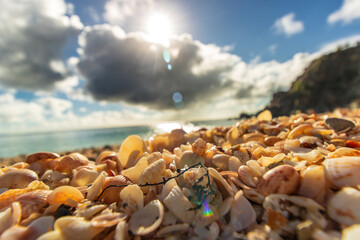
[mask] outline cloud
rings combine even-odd
[[[346,46],[351,47],[356,46],[357,43],[360,42],[360,34],[356,34],[358,35],[355,35],[343,38],[327,43],[324,44],[319,51],[320,52],[324,54],[331,52],[336,51],[338,47],[344,47]]]
[[[97,11],[94,7],[90,6],[88,8],[87,6],[87,11],[90,17],[95,23],[99,23],[101,19]]]
[[[66,5],[63,0],[57,0],[49,1],[45,0],[33,1],[14,1],[0,0],[0,60],[0,85],[22,89],[34,90],[41,89],[48,90],[53,88],[55,82],[61,81],[67,74],[67,70],[62,58],[62,52],[67,40],[71,36],[76,36],[83,27],[78,16],[74,15],[66,16],[67,11],[71,11],[71,5]]]
[[[268,48],[271,54],[275,54],[278,47],[278,45],[277,44],[273,44],[268,47]]]
[[[341,8],[332,13],[328,16],[327,21],[329,24],[333,24],[338,22],[342,22],[344,24],[348,24],[352,22],[357,19],[360,19],[360,1],[358,0],[344,0],[342,5]]]
[[[292,35],[300,33],[304,31],[304,23],[298,20],[297,22],[294,18],[295,18],[295,14],[293,13],[289,13],[276,20],[273,26],[274,31],[279,34],[284,34],[288,37],[292,36]]]
[[[86,81],[86,89],[96,100],[121,101],[133,104],[138,104],[159,109],[170,109],[175,107],[171,96],[176,92],[181,92],[185,104],[194,104],[200,101],[204,102],[214,96],[220,94],[230,88],[233,81],[226,76],[241,58],[223,51],[216,45],[206,45],[198,41],[194,41],[190,35],[183,35],[170,39],[170,47],[166,50],[169,52],[172,69],[168,70],[168,65],[163,58],[163,50],[166,49],[162,45],[151,43],[143,33],[132,33],[126,34],[120,27],[105,25],[98,25],[93,27],[87,27],[79,37],[80,51],[80,59],[77,66],[80,73]]]
[[[153,6],[155,0],[110,0],[106,2],[105,7],[104,19],[111,24],[116,24],[122,26],[137,19],[141,16],[148,13],[149,9]]]

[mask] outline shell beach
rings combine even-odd
[[[298,113],[288,116],[273,118],[271,112],[266,110],[255,117],[241,120],[232,126],[209,129],[204,128],[191,132],[178,129],[146,139],[133,135],[127,137],[117,149],[101,151],[92,162],[85,154],[74,152],[62,154],[50,152],[38,152],[28,155],[24,161],[3,165],[0,172],[0,239],[37,239],[41,240],[96,239],[254,239],[358,239],[360,230],[360,109],[338,109],[331,113],[315,114]]]

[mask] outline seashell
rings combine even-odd
[[[240,166],[238,170],[238,178],[245,184],[250,187],[256,187],[257,179],[252,173],[249,167],[245,165],[241,166]]]
[[[174,235],[174,233],[187,231],[189,228],[189,224],[187,223],[182,223],[180,224],[176,224],[168,226],[166,226],[162,228],[156,233],[155,237],[158,238],[164,237],[168,235]]]
[[[353,240],[357,239],[360,235],[360,224],[355,224],[351,226],[343,229],[342,232],[342,240]]]
[[[158,134],[154,136],[150,139],[149,147],[152,152],[161,152],[169,147],[169,133],[165,133],[163,134]]]
[[[325,170],[326,178],[336,187],[340,188],[346,186],[352,186],[354,187],[360,184],[360,173],[359,175],[360,167],[360,157],[344,157],[340,158],[333,158],[325,160],[323,164]]]
[[[356,189],[349,187],[344,187],[331,198],[328,203],[327,210],[328,215],[335,221],[348,226],[360,223],[360,210],[359,206],[360,196],[360,191]]]
[[[96,158],[95,163],[96,165],[103,164],[103,163],[107,164],[107,169],[110,170],[116,170],[118,173],[123,170],[122,164],[121,164],[117,153],[112,151],[104,151],[100,153],[100,155]]]
[[[345,147],[340,147],[333,152],[328,154],[328,158],[336,158],[348,156],[360,157],[360,151],[356,149]]]
[[[304,171],[302,175],[301,182],[298,192],[299,195],[313,199],[317,202],[321,204],[325,203],[326,198],[327,186],[325,174],[324,169],[322,166],[310,166]]]
[[[173,129],[168,136],[169,142],[168,150],[172,151],[174,148],[178,147],[186,142],[186,137],[185,139],[186,132],[182,129]]]
[[[163,201],[168,195],[171,191],[173,187],[178,186],[178,185],[175,179],[170,179],[172,180],[167,181],[163,187],[159,198]]]
[[[121,164],[123,168],[129,168],[135,165],[136,163],[135,161],[137,157],[144,153],[146,149],[146,147],[145,143],[142,138],[136,135],[129,135],[122,143],[119,152],[119,157],[118,155]],[[133,157],[130,159],[131,155]]]
[[[155,183],[157,182],[159,178],[161,178],[163,172],[165,171],[166,167],[165,162],[163,159],[159,159],[148,166],[146,167],[139,177],[139,181],[137,182],[141,185],[145,185],[147,183]],[[142,187],[142,189],[146,194],[148,191],[148,187]]]
[[[233,196],[234,196],[234,191],[233,193],[232,189],[226,180],[220,175],[218,171],[213,168],[208,168],[208,173],[209,171],[210,176],[214,178],[219,188],[219,189],[224,197]]]
[[[21,207],[20,203],[16,202],[14,202],[11,206],[4,211],[0,212],[0,234],[1,234],[7,229],[16,224],[20,222],[21,218]]]
[[[89,188],[87,194],[87,199],[91,200],[95,200],[98,195],[100,194],[100,189],[101,191],[104,182],[107,175],[104,171],[99,174],[99,175],[95,180],[91,186]]]
[[[358,141],[351,140],[347,140],[346,143],[346,147],[355,148],[360,148],[360,142]]]
[[[243,191],[243,195],[248,199],[259,204],[262,204],[265,198],[264,196],[259,193],[256,189],[248,188],[244,188]]]
[[[88,205],[79,207],[75,212],[75,215],[79,217],[82,217],[88,220],[89,220],[98,213],[103,210],[108,206],[103,204],[102,204],[99,204],[88,207],[90,206]]]
[[[249,169],[254,176],[257,177],[262,177],[265,173],[266,172],[265,168],[260,166],[258,162],[255,160],[250,160],[246,162],[246,164],[249,168]]]
[[[243,138],[245,142],[248,142],[255,141],[259,143],[264,143],[265,137],[262,133],[250,133],[243,135]]]
[[[346,132],[352,130],[355,126],[354,122],[345,119],[339,118],[327,118],[325,121],[326,125],[330,128],[334,130],[336,132]]]
[[[294,153],[293,155],[296,159],[298,161],[305,160],[309,163],[314,163],[323,159],[324,157],[317,149],[313,149],[313,150],[307,153]]]
[[[183,222],[187,223],[191,223],[194,219],[195,215],[195,213],[196,212],[188,210],[194,207],[190,201],[186,198],[184,194],[179,187],[180,186],[174,186],[163,202],[170,211],[179,219]]]
[[[269,110],[265,110],[261,112],[257,115],[257,120],[260,121],[271,121],[272,119],[272,115],[270,111]]]
[[[50,205],[55,204],[67,203],[67,199],[71,199],[79,203],[80,202],[84,199],[84,197],[81,192],[77,189],[71,186],[61,186],[57,188],[48,195],[47,200]]]
[[[185,167],[185,166],[190,167],[194,165],[199,163],[204,164],[205,164],[205,160],[199,155],[198,154],[191,151],[185,151],[182,155],[180,159],[176,164],[177,169],[181,169]]]
[[[162,204],[159,200],[153,200],[143,208],[134,213],[130,218],[129,223],[129,229],[134,235],[138,235],[142,236],[147,235],[155,231],[161,224],[163,220],[164,216],[164,208]]]
[[[87,157],[79,153],[72,153],[68,155],[66,155],[64,156],[59,159],[59,163],[57,165],[55,169],[56,170],[63,173],[70,174],[71,174],[73,169],[75,169],[80,166],[84,166],[89,164],[89,161]]]
[[[228,167],[229,171],[233,171],[237,172],[239,168],[242,164],[240,160],[236,157],[235,156],[231,156],[228,163],[229,167],[229,169]]]
[[[256,219],[256,215],[255,211],[250,203],[244,196],[242,191],[241,190],[236,193],[232,202],[230,213],[230,223],[233,228],[237,231],[240,231],[247,228],[254,223],[255,223]]]
[[[122,201],[122,205],[126,205],[127,212],[133,213],[134,212],[144,207],[144,196],[142,191],[139,186],[135,185],[130,185],[123,188],[123,189],[120,193],[120,198]]]
[[[308,148],[315,148],[321,145],[322,145],[322,141],[317,137],[313,136],[304,136],[299,139],[301,147]]]
[[[15,201],[19,202],[21,206],[22,212],[22,218],[25,219],[31,215],[33,213],[37,212],[47,204],[47,199],[48,195],[53,191],[45,190],[36,190],[31,192],[25,193],[18,197]]]
[[[206,149],[206,143],[202,138],[198,138],[192,145],[192,150],[195,154],[196,153],[202,157],[206,156],[205,155]]]
[[[108,204],[110,204],[114,202],[119,202],[120,200],[120,193],[124,187],[110,187],[104,191],[100,199],[101,200]],[[116,175],[118,176],[110,177],[106,177],[105,181],[103,182],[102,191],[107,187],[111,185],[124,185],[129,184],[127,180],[124,176],[120,175]]]
[[[264,174],[262,179],[260,179],[256,186],[259,193],[265,196],[275,193],[290,194],[294,193],[297,189],[300,182],[300,176],[294,168],[294,167],[287,165],[282,165],[274,168],[270,170]]]
[[[274,144],[278,142],[283,140],[282,138],[275,136],[268,136],[270,137],[266,137],[264,140],[264,143],[268,146],[274,146]]]
[[[118,224],[120,222],[128,217],[129,216],[124,213],[113,212],[113,213],[102,214],[95,217],[91,220],[91,222],[92,226],[97,227],[111,227]]]
[[[45,161],[55,159],[60,157],[57,153],[47,152],[37,152],[26,156],[25,162],[26,162],[30,164],[39,161]]]
[[[315,128],[310,124],[303,124],[296,127],[292,130],[290,132],[288,135],[288,139],[292,139],[297,138],[300,136],[304,135],[308,135],[309,131],[313,130]]]
[[[0,195],[0,209],[5,207],[9,205],[13,202],[14,202],[16,198],[17,198],[23,194],[28,192],[33,191],[33,190],[26,188],[24,189],[10,189],[6,191]]]
[[[229,168],[229,164],[230,156],[226,154],[216,154],[212,159],[212,163],[218,168],[223,171],[228,170]]]
[[[134,183],[138,183],[138,180],[141,174],[148,165],[148,161],[147,157],[142,157],[136,164],[135,166],[129,168],[122,171],[121,172],[122,175],[128,178]]]
[[[11,169],[0,176],[0,188],[17,189],[24,188],[28,186],[32,181],[37,180],[38,180],[38,176],[37,175],[34,171],[27,169]]]
[[[128,229],[128,225],[126,221],[120,221],[117,225],[115,231],[115,233],[114,240],[128,240],[129,238]]]
[[[85,186],[89,184],[94,182],[98,175],[98,173],[97,171],[86,168],[82,168],[79,170],[74,170],[73,175],[73,177],[71,181],[71,185],[76,187],[81,186]]]
[[[55,228],[54,232],[55,231],[59,232],[62,239],[74,239],[74,236],[79,236],[79,238],[84,239],[92,239],[106,228],[104,227],[94,227],[91,221],[87,221],[80,217],[68,216],[63,216],[65,217],[58,218],[55,222],[54,226]],[[44,238],[42,239],[46,239],[48,238]]]
[[[223,177],[227,176],[228,178],[231,177],[238,178],[238,173],[235,171],[223,171],[219,173],[221,174],[220,175]]]
[[[224,216],[229,212],[232,205],[233,199],[232,197],[229,197],[227,198],[223,201],[219,207],[219,217],[223,217]]]

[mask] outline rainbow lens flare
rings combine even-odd
[[[205,217],[209,217],[213,215],[213,213],[209,206],[207,202],[207,200],[205,200],[204,203],[204,210],[203,214]]]

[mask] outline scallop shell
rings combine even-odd
[[[344,157],[340,158],[334,158],[325,160],[323,163],[327,179],[335,186],[339,188],[346,186],[352,186],[354,187],[360,184],[360,157]]]
[[[89,164],[89,161],[87,157],[79,153],[72,153],[68,155],[66,155],[60,158],[55,170],[59,171],[64,173],[71,174],[73,169],[75,169],[80,166],[83,166]]]
[[[131,232],[135,235],[139,235],[142,236],[147,235],[155,231],[161,224],[163,220],[164,216],[164,208],[162,204],[159,200],[153,200],[143,208],[134,213],[131,217],[129,221],[129,228]]]
[[[100,199],[101,200],[108,204],[110,204],[114,202],[119,202],[120,200],[120,193],[124,187],[110,187],[104,191]],[[124,176],[120,175],[116,175],[118,176],[111,177],[107,177],[104,182],[102,187],[102,191],[107,187],[111,185],[124,185],[128,184],[128,183],[127,179]]]
[[[28,186],[32,181],[37,180],[38,180],[38,176],[37,175],[34,171],[27,169],[11,169],[0,176],[0,188],[17,189],[24,188]]]
[[[131,135],[126,138],[122,143],[119,152],[119,159],[121,163],[123,168],[128,168],[133,166],[137,163],[135,161],[137,157],[144,153],[146,149],[146,147],[145,143],[142,138],[136,135]],[[130,159],[131,155],[133,157]]]
[[[328,203],[327,210],[330,217],[334,220],[340,223],[344,224],[348,226],[360,223],[360,209],[359,205],[360,199],[360,191],[356,189],[349,187],[344,187],[331,198]]]
[[[165,162],[163,159],[159,159],[148,166],[146,167],[139,177],[139,181],[137,182],[141,185],[145,185],[147,183],[156,183],[160,177],[161,180],[162,173],[165,171],[166,167]],[[142,189],[146,194],[148,191],[148,187],[142,187]]]
[[[48,195],[53,191],[45,190],[36,190],[31,192],[25,193],[18,197],[15,201],[19,202],[21,204],[22,214],[22,218],[25,219],[33,213],[37,212],[47,204],[47,199]]]
[[[244,196],[242,191],[240,189],[235,195],[231,206],[230,215],[230,223],[233,228],[237,231],[240,231],[247,228],[254,223],[256,219],[256,215],[255,211],[250,203]]]
[[[84,199],[84,197],[81,192],[77,189],[71,186],[60,186],[50,193],[47,198],[48,203],[52,205],[53,204],[58,204],[67,203],[68,199],[70,199],[79,203],[80,202]]]
[[[194,219],[195,215],[195,213],[196,212],[188,210],[194,207],[190,201],[186,198],[184,194],[179,187],[180,186],[174,186],[171,190],[170,192],[164,200],[164,203],[169,210],[179,219],[183,222],[187,223],[191,223]]]

